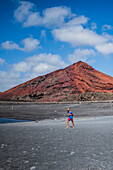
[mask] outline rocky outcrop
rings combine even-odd
[[[80,61],[78,62],[65,68],[66,69],[61,69],[45,75],[44,76],[40,76],[29,81],[12,88],[0,94],[0,100],[29,101],[48,102],[52,102],[68,100],[78,100],[78,98],[82,100],[82,96],[81,94],[86,93],[91,95],[89,92],[113,93],[113,77],[109,76],[98,71],[86,63]],[[81,97],[75,97],[79,95],[80,96],[81,95]],[[90,96],[91,100],[94,98]]]
[[[96,92],[86,92],[88,93],[83,93],[75,95],[70,96],[65,98],[64,100],[63,98],[63,101],[98,101],[109,100],[113,100],[113,94],[112,93],[108,93]],[[60,101],[61,103],[62,101],[62,100]]]

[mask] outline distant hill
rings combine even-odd
[[[94,96],[88,98],[91,100],[96,100],[98,95],[103,96],[108,96],[106,97],[102,97],[104,100],[104,98],[108,98],[113,99],[112,97],[113,91],[113,77],[107,75],[94,69],[94,68],[87,64],[87,63],[80,61],[76,63],[63,69],[58,70],[50,73],[43,76],[38,77],[21,84],[8,90],[4,92],[0,93],[0,100],[28,101],[47,102],[65,101],[72,100],[85,100],[89,97],[84,97],[90,95]],[[103,93],[111,93],[107,95]],[[95,93],[90,93],[92,92],[97,92]]]

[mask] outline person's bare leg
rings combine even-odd
[[[74,129],[74,122],[72,122],[73,126]]]
[[[69,126],[69,121],[67,119],[67,129]]]

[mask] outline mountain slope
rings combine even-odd
[[[45,75],[44,76],[40,76],[29,81],[19,85],[4,92],[0,93],[0,100],[13,100],[38,101],[42,102],[51,101],[57,101],[65,99],[66,97],[73,96],[73,95],[78,94],[90,92],[98,92],[109,93],[113,93],[113,77],[107,75],[100,72],[96,70],[86,63],[80,61],[78,62],[65,68],[66,69],[61,69]]]

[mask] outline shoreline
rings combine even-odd
[[[54,124],[58,124],[63,123],[67,124],[67,118],[65,117],[61,117],[63,118],[51,119],[52,118],[47,119],[35,120],[24,120],[12,119],[10,119],[15,121],[16,122],[12,122],[0,123],[0,127],[2,125],[13,125],[11,124],[18,125],[23,125],[23,127],[26,123],[26,125],[35,124],[41,125],[42,123],[46,123],[50,124],[48,123]],[[74,117],[74,121],[75,123],[77,122],[94,120],[105,119],[113,118],[113,115],[108,115],[110,116],[105,115],[107,116],[89,116],[91,117],[86,116],[82,117],[83,116],[79,117]],[[71,121],[69,123],[71,126]]]
[[[5,124],[24,124],[24,123],[26,124],[37,123],[35,124],[39,123],[37,124],[45,122],[57,123],[55,124],[63,122],[67,122],[68,117],[64,116],[66,117],[51,118],[49,118],[45,119],[47,118],[43,119],[31,120],[26,120],[22,119],[24,120],[20,119],[22,120],[16,119],[11,119],[11,121],[14,120],[14,122],[0,123],[0,125]],[[111,117],[112,119],[113,117],[113,115],[99,115],[97,116],[77,116],[79,117],[74,116],[74,122],[92,120],[107,119]],[[10,121],[10,118],[2,118],[5,119],[9,119]],[[71,125],[71,120],[70,123]],[[1,117],[0,119],[2,119]]]

